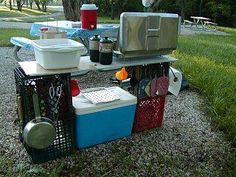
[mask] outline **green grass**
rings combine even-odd
[[[22,12],[21,12],[16,9],[16,7],[13,7],[13,10],[8,9],[10,8],[4,6],[0,6],[0,18],[6,18],[15,17],[19,17],[32,16],[32,15],[36,16],[41,15],[46,15],[51,13],[49,12],[45,12],[39,11],[35,9],[24,8],[23,7]]]
[[[113,24],[121,23],[118,21],[120,20],[116,18],[113,20],[109,17],[98,17],[98,21],[97,19],[98,23],[112,23],[110,24],[114,23]]]
[[[186,74],[188,79],[192,85],[198,89],[206,98],[207,103],[205,110],[210,114],[212,121],[217,128],[224,131],[227,138],[231,141],[232,145],[236,146],[236,78],[236,62],[235,58],[236,54],[236,29],[220,28],[232,35],[226,36],[205,35],[185,36],[179,36],[179,43],[178,48],[173,54],[173,56],[179,59],[174,65],[182,70]]]
[[[61,16],[53,17],[53,20],[46,17],[35,18],[31,17],[33,18],[21,19],[21,22],[31,23],[38,22],[45,22],[50,21],[61,20],[65,20],[65,19],[64,15]]]
[[[30,36],[30,31],[27,29],[10,29],[0,28],[0,47],[12,46],[12,44],[10,42],[10,38],[15,36],[18,37],[27,37],[25,38],[35,39],[35,37]]]
[[[193,87],[197,88],[202,95],[206,98],[206,104],[204,109],[211,118],[211,122],[214,127],[222,131],[233,147],[236,147],[236,57],[236,29],[219,27],[217,28],[230,34],[229,36],[204,35],[186,36],[179,36],[178,48],[173,54],[173,56],[180,60],[174,63],[174,67],[181,69],[188,79]],[[232,173],[236,175],[236,152],[233,152],[228,158],[231,165]]]

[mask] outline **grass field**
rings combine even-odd
[[[179,37],[178,49],[172,55],[180,60],[174,64],[174,65],[182,70],[186,75],[192,86],[196,87],[206,98],[207,106],[206,104],[205,110],[211,115],[211,120],[215,127],[224,131],[226,137],[231,142],[233,146],[236,146],[236,93],[236,62],[235,58],[236,54],[236,29],[224,28],[220,29],[229,33],[229,36],[202,35],[188,36],[183,36]]]
[[[236,29],[230,28],[218,28],[230,34],[229,36],[204,35],[186,36],[179,36],[178,48],[173,54],[173,56],[180,60],[174,63],[174,67],[181,69],[186,76],[192,86],[198,89],[199,92],[205,97],[206,103],[204,110],[211,118],[210,122],[214,128],[223,131],[226,138],[233,147],[236,147],[236,76]],[[236,151],[229,159],[231,163],[234,174],[236,174]]]
[[[10,38],[14,36],[19,37],[24,37],[32,39],[34,39],[34,37],[30,36],[30,31],[26,29],[9,29],[5,28],[1,29],[0,27],[0,47],[5,46],[12,46],[12,44],[10,42]]]
[[[49,12],[44,12],[33,9],[25,8],[22,9],[22,12],[18,11],[15,6],[14,8],[13,6],[13,10],[10,10],[9,7],[1,6],[0,7],[0,18],[4,18],[17,17],[22,17],[35,15],[33,16],[44,15],[52,14]]]

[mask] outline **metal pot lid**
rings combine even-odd
[[[55,127],[50,123],[45,121],[43,122],[32,123],[32,125],[29,130],[28,127],[27,129],[28,125],[24,128],[24,140],[28,146],[32,147],[36,149],[42,149],[46,148],[52,144],[56,136],[56,134]]]

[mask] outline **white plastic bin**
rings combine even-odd
[[[34,50],[36,60],[43,68],[48,69],[62,69],[69,68],[78,67],[80,60],[80,56],[84,54],[86,54],[87,51],[84,45],[78,42],[68,39],[42,39],[38,40],[34,40],[32,43]]]

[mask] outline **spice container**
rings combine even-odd
[[[113,41],[107,37],[105,37],[101,39],[99,43],[99,62],[104,65],[108,65],[112,63],[112,57],[113,45]]]
[[[90,59],[92,62],[99,62],[99,42],[101,38],[97,35],[96,35],[92,37],[91,37],[89,41],[89,45]]]

